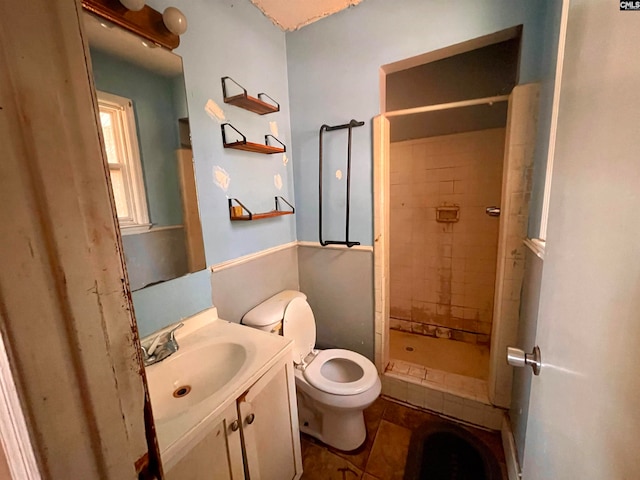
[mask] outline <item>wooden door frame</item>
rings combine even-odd
[[[82,9],[78,0],[32,0],[17,7],[9,2],[0,3],[0,151],[0,203],[6,211],[0,230],[0,329],[41,478],[73,478],[134,479],[148,462],[158,458],[131,299],[102,147],[97,119],[97,109],[89,67],[88,50],[80,19]]]

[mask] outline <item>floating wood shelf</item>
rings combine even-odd
[[[287,200],[279,196],[275,196],[275,209],[268,212],[254,213],[247,209],[238,199],[234,198],[228,199],[230,221],[250,221],[281,216],[295,214],[295,209]],[[279,200],[281,200],[292,209],[290,210],[281,210],[280,207]],[[234,201],[237,205],[233,205]]]
[[[246,137],[238,130],[229,123],[223,123],[221,127],[224,148],[229,148],[252,152],[265,154],[286,153],[286,146],[275,137],[269,134],[265,135],[265,144],[260,144],[251,142],[247,142]],[[242,140],[227,143],[225,127],[231,127],[236,133],[242,137]],[[268,144],[270,137],[282,146],[281,147],[273,146]]]
[[[263,115],[280,111],[280,105],[271,97],[265,93],[258,93],[258,98],[254,97],[248,95],[246,89],[236,82],[230,77],[221,77],[224,100],[225,103],[231,104],[244,109],[255,113],[259,115]],[[227,96],[226,81],[229,80],[242,89],[244,93],[237,95]],[[268,99],[274,104],[263,101],[263,97]]]

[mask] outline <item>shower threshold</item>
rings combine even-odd
[[[440,370],[425,367],[421,365],[395,359],[391,359],[382,378],[382,394],[399,401],[423,408],[452,419],[494,430],[501,428],[505,410],[494,406],[489,401],[487,385],[487,381]]]

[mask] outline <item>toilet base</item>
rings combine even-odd
[[[307,395],[297,389],[298,410],[300,431],[310,435],[330,446],[339,450],[350,451],[355,450],[363,444],[366,438],[366,429],[364,420],[363,409],[341,409],[319,404]]]

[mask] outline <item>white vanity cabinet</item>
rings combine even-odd
[[[180,460],[165,474],[165,480],[231,480],[244,479],[244,472],[242,448],[236,404],[232,403],[225,409],[223,414],[213,422],[209,432]]]
[[[230,402],[210,425],[200,441],[166,473],[165,477],[169,480],[293,480],[301,478],[302,469],[293,366],[289,355],[285,355],[234,401]]]

